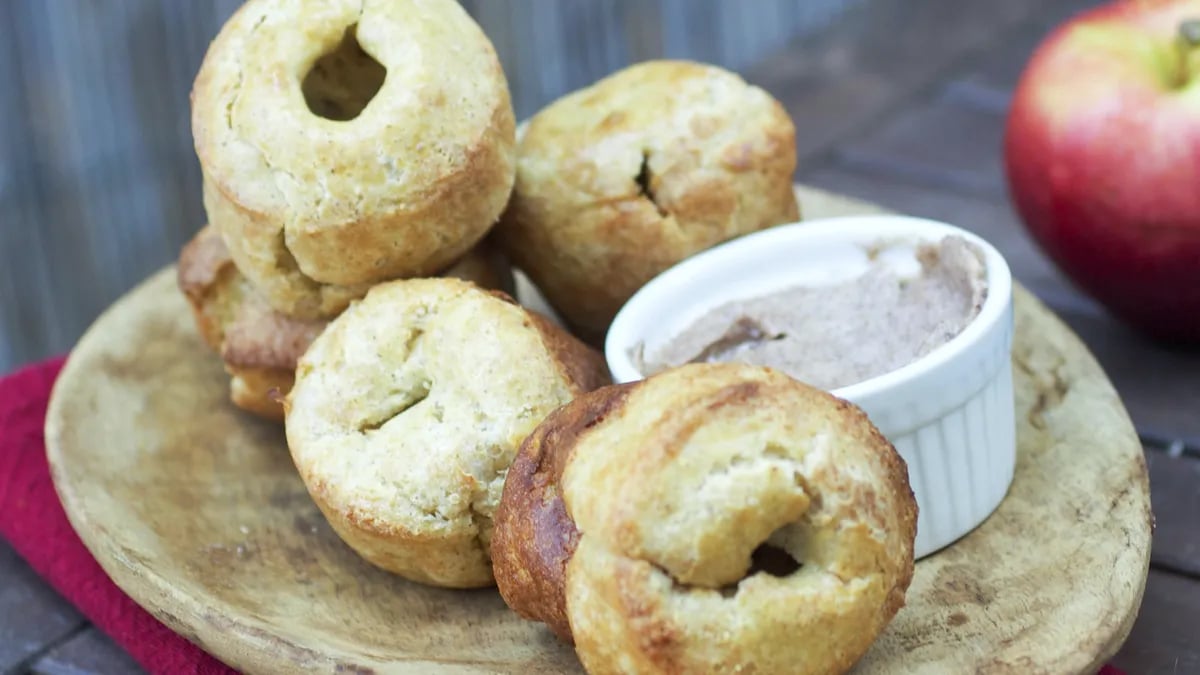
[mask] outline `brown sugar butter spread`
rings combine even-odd
[[[712,310],[650,355],[635,349],[634,359],[645,376],[690,362],[739,362],[772,367],[811,385],[828,390],[846,386],[887,373],[911,363],[954,338],[978,315],[987,294],[986,269],[981,254],[963,238],[949,235],[936,243],[915,247],[920,273],[912,277],[901,276],[876,256],[864,275],[831,285],[793,287],[759,297],[731,302]]]

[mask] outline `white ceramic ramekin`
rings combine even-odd
[[[884,257],[914,271],[920,267],[910,253],[914,246],[954,234],[971,241],[984,253],[989,291],[980,313],[961,334],[922,358],[895,371],[831,392],[860,406],[905,459],[919,510],[915,555],[921,558],[957,540],[985,520],[1002,501],[1011,483],[1015,461],[1015,419],[1010,354],[1013,330],[1012,281],[1008,264],[993,246],[970,232],[940,222],[903,216],[870,215],[816,220],[780,226],[737,239],[684,260],[649,282],[622,307],[608,333],[604,350],[615,380],[625,382],[643,378],[633,359],[633,349],[644,342],[647,355],[716,306],[793,286],[832,283],[860,275],[870,264],[867,251],[883,243],[889,248]]]

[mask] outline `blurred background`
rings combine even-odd
[[[0,234],[0,370],[69,349],[98,313],[133,285],[170,261],[203,221],[199,167],[192,147],[188,94],[208,44],[241,0],[3,0],[0,4]],[[493,40],[509,79],[517,115],[525,118],[551,100],[633,62],[662,56],[692,58],[742,70],[792,41],[815,35],[867,0],[463,0],[463,4]]]

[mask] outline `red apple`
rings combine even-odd
[[[1036,242],[1070,279],[1126,323],[1164,340],[1200,344],[1200,0],[1116,1],[1077,16],[1055,30],[1036,50],[1017,85],[1007,122],[1004,155],[1009,188],[1019,213]]]

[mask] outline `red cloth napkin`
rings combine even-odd
[[[24,368],[0,381],[0,533],[36,572],[151,673],[216,675],[235,672],[174,632],[137,605],[110,580],[74,532],[64,512],[50,478],[43,437],[44,419],[52,385],[63,364],[62,357]],[[1105,666],[1097,675],[1124,675],[1112,666]]]
[[[22,369],[0,381],[0,536],[4,537],[32,568],[86,617],[124,649],[150,673],[214,675],[236,672],[169,629],[125,595],[109,578],[73,531],[51,482],[43,438],[44,419],[52,385],[64,362],[59,358]]]

